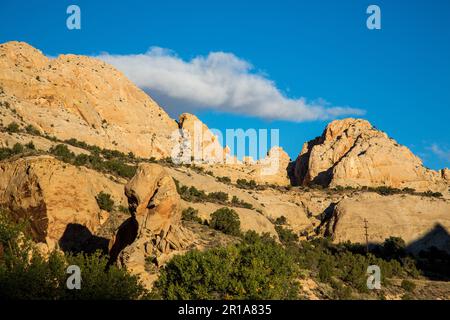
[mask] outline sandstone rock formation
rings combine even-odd
[[[47,245],[49,250],[57,248],[70,247],[72,240],[79,243],[84,240],[88,241],[90,236],[105,222],[109,215],[106,211],[100,210],[95,197],[102,191],[110,194],[117,205],[125,204],[125,198],[123,194],[123,186],[113,182],[102,174],[83,167],[74,167],[48,156],[34,156],[20,159],[0,162],[0,206],[7,208],[16,218],[30,219],[31,230],[34,240]]]
[[[23,42],[9,42],[0,45],[0,101],[5,107],[0,115],[0,124],[5,126],[14,121],[24,127],[31,124],[41,132],[62,140],[74,138],[99,147],[117,150],[127,153],[132,151],[136,156],[161,158],[183,156],[190,161],[192,157],[201,163],[221,166],[230,165],[238,178],[250,178],[262,183],[289,184],[284,167],[274,175],[265,174],[268,160],[273,161],[275,152],[271,151],[268,158],[257,161],[239,161],[211,130],[195,116],[187,113],[180,115],[178,123],[172,119],[145,93],[128,80],[123,74],[111,66],[97,59],[69,54],[52,59],[45,56],[38,50]],[[33,137],[40,149],[48,150],[49,145],[48,141]],[[283,167],[287,156],[283,150],[280,154]],[[185,152],[186,142],[190,144],[190,152]],[[246,176],[245,171],[251,175]]]
[[[443,179],[450,183],[450,169],[446,168],[444,170],[443,168],[441,172]]]
[[[180,150],[188,162],[190,162],[192,158],[195,162],[206,163],[224,163],[228,154],[226,149],[224,150],[218,137],[210,131],[208,127],[194,115],[185,112],[184,114],[180,115],[178,123],[182,133],[182,136],[189,142],[184,146],[184,150]]]
[[[202,121],[192,114],[185,113],[181,115],[178,123],[182,133],[180,140],[180,150],[177,151],[180,156],[180,160],[189,163],[193,162],[198,165],[205,165],[206,170],[211,170],[215,175],[233,177],[233,180],[242,179],[254,180],[261,184],[266,184],[289,185],[290,183],[287,171],[290,162],[290,158],[286,152],[279,146],[272,147],[265,158],[255,160],[250,156],[244,156],[240,162],[232,153],[228,145],[223,148],[220,140]],[[183,145],[185,139],[187,143]]]
[[[50,59],[26,43],[20,42],[9,42],[0,45],[0,92],[9,109],[2,116],[4,126],[13,120],[24,125],[31,124],[41,131],[64,140],[73,138],[105,148],[119,150],[126,153],[131,152],[138,156],[161,158],[170,156],[175,141],[171,137],[178,129],[176,122],[145,93],[128,80],[123,74],[111,66],[97,59],[69,54]]]
[[[337,204],[331,217],[326,226],[327,233],[332,235],[335,242],[343,242],[347,241],[365,243],[364,219],[368,221],[369,243],[381,243],[387,238],[393,236],[402,238],[406,243],[410,251],[415,252],[434,246],[442,250],[450,251],[450,201],[447,200],[408,195],[381,196],[374,193],[362,193],[357,196],[345,199]]]
[[[290,180],[288,174],[288,168],[291,160],[288,154],[281,147],[277,146],[270,149],[266,157],[258,161],[255,166],[254,180],[261,184],[266,184],[264,183],[279,185],[283,186],[290,185]]]
[[[402,146],[382,132],[376,129],[366,120],[349,118],[342,120],[335,120],[328,125],[321,136],[304,144],[303,148],[295,163],[295,177],[298,184],[317,184],[327,186],[349,186],[353,187],[370,186],[388,186],[398,188],[412,188],[419,191],[432,190],[445,190],[447,185],[438,172],[427,169],[423,166],[421,160],[417,157],[406,147]]]
[[[188,245],[193,243],[194,239],[193,234],[181,226],[181,214],[180,199],[174,181],[160,165],[154,164],[141,164],[138,168],[137,173],[125,187],[125,193],[128,199],[129,207],[132,217],[125,222],[119,229],[115,237],[110,241],[111,247],[110,253],[112,261],[118,260],[119,265],[124,266],[130,271],[140,276],[144,283],[149,287],[155,278],[146,271],[146,258],[159,265],[163,264],[174,253],[186,249]]]

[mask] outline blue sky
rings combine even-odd
[[[20,1],[3,0],[0,6],[0,42],[15,40],[25,41],[38,48],[48,55],[67,53],[98,55],[102,53],[125,56],[144,53],[154,46],[172,50],[171,55],[187,63],[198,57],[206,57],[212,52],[224,52],[253,66],[249,73],[267,80],[287,99],[293,100],[304,97],[310,101],[325,99],[330,105],[362,109],[366,112],[363,117],[420,156],[426,166],[436,169],[450,166],[450,28],[448,24],[450,12],[450,0],[385,1],[341,0],[302,1],[298,0],[258,1],[169,1],[127,1],[123,3],[102,1]],[[228,128],[280,128],[280,145],[295,159],[304,142],[320,134],[329,119],[299,122],[259,116],[257,111],[248,114],[241,109],[233,114],[227,113],[225,106],[209,108],[205,104],[196,114],[210,127],[224,130]],[[382,30],[368,30],[366,26],[366,8],[371,4],[379,5],[382,15]],[[81,30],[67,30],[66,25],[66,7],[75,3],[81,7]],[[179,102],[176,112],[183,111],[183,104]]]

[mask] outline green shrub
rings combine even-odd
[[[392,195],[397,193],[401,190],[398,190],[398,189],[386,186],[381,186],[376,188],[375,187],[375,192],[379,193],[381,195]]]
[[[31,141],[25,145],[26,148],[30,150],[35,150],[36,148],[33,142]]]
[[[208,194],[208,199],[220,202],[227,202],[228,200],[228,194],[224,192],[212,192]]]
[[[12,153],[15,154],[19,154],[25,151],[23,150],[25,149],[23,145],[19,143],[15,143],[12,149]]]
[[[217,177],[217,181],[227,184],[230,184],[231,183],[231,179],[228,177],[225,176],[221,177]]]
[[[101,210],[105,210],[109,212],[110,212],[113,210],[114,206],[114,202],[110,194],[106,193],[105,194],[103,191],[96,196],[96,200]]]
[[[75,154],[69,150],[69,148],[64,144],[57,144],[50,149],[49,152],[62,160],[62,161],[70,163],[75,157]]]
[[[428,197],[437,197],[435,198],[443,197],[443,194],[439,192],[435,192],[428,190],[428,191],[421,193],[420,194],[420,195]]]
[[[136,173],[137,167],[128,165],[119,160],[114,159],[112,160],[104,161],[103,166],[106,170],[114,173],[122,177],[127,178],[132,178]]]
[[[89,156],[86,154],[81,153],[77,155],[76,156],[74,160],[74,165],[79,166],[84,166],[88,164],[89,162]]]
[[[238,214],[233,210],[225,207],[215,211],[215,212],[211,214],[211,219],[209,224],[211,228],[223,232],[223,233],[236,236],[240,234],[240,220]]]
[[[298,235],[297,235],[291,230],[283,227],[279,225],[275,225],[275,229],[278,235],[281,242],[285,245],[289,245],[294,243],[298,241]]]
[[[69,265],[76,265],[80,267],[82,274],[82,290],[71,290],[66,293],[65,299],[98,300],[126,300],[137,299],[145,297],[146,291],[140,282],[138,276],[129,274],[125,268],[119,268],[115,266],[107,267],[108,262],[108,258],[97,252],[91,255],[81,254],[72,256],[68,256],[67,261]]]
[[[319,264],[318,277],[321,282],[330,282],[332,278],[334,270],[334,267],[331,261],[332,260],[325,256],[320,260],[319,259]]]
[[[8,247],[8,243],[13,242],[19,237],[21,232],[23,231],[25,227],[24,223],[15,223],[7,212],[1,209],[0,210],[0,243],[4,247]]]
[[[397,260],[406,255],[405,249],[406,245],[405,241],[402,238],[398,237],[390,237],[386,239],[385,240],[382,246],[382,249],[384,257],[388,259],[397,259]]]
[[[118,211],[124,213],[130,213],[129,208],[122,205],[119,205],[117,208]]]
[[[200,224],[202,224],[202,221],[200,217],[198,217],[198,210],[195,209],[191,207],[187,208],[182,211],[182,220],[187,221],[191,221],[196,222]]]
[[[416,286],[416,284],[410,280],[404,279],[401,283],[401,287],[406,291],[411,293],[412,292],[415,290]]]
[[[25,147],[21,144],[16,142],[12,148],[0,148],[0,160],[3,160],[11,157],[15,155],[23,153],[25,151]]]
[[[0,160],[3,160],[8,158],[12,156],[13,155],[14,155],[11,149],[7,148],[0,148]]]
[[[231,203],[232,205],[236,207],[240,207],[249,209],[253,209],[253,205],[242,200],[241,200],[235,196],[233,196]]]
[[[16,133],[20,131],[20,129],[19,125],[15,122],[11,122],[6,128],[6,131],[10,133]]]
[[[262,237],[253,232],[246,235],[241,243],[224,247],[220,247],[204,251],[191,251],[184,255],[175,256],[164,268],[154,286],[153,296],[164,299],[293,299],[297,298],[299,288],[297,284],[298,269],[292,257],[278,244],[268,236]]]
[[[274,222],[275,225],[283,225],[287,224],[287,220],[285,216],[281,216],[277,218],[276,219]]]
[[[333,294],[333,298],[339,300],[348,300],[352,299],[352,290],[349,286],[345,286],[341,283],[332,279],[331,281],[331,285],[334,290]]]
[[[75,299],[91,300],[108,299],[137,299],[146,296],[146,291],[136,276],[128,274],[125,269],[120,269],[115,266],[107,268],[108,258],[98,253],[91,255],[64,255],[56,251],[51,252],[47,258],[42,257],[24,231],[25,224],[18,224],[13,222],[7,213],[0,211],[0,243],[5,250],[0,257],[0,300],[45,299],[52,300]],[[69,265],[76,265],[80,267],[82,279],[81,290],[68,290],[66,286],[67,275],[66,270]]]
[[[247,181],[246,179],[237,179],[236,184],[237,187],[244,189],[254,189],[257,187],[257,183],[253,180],[251,180]]]
[[[98,253],[91,255],[64,256],[58,252],[52,252],[46,260],[37,251],[33,251],[31,259],[26,258],[23,252],[7,253],[4,263],[0,264],[0,299],[22,299],[70,300],[74,299],[89,300],[100,300],[137,299],[144,296],[146,291],[136,276],[128,274],[126,270],[113,266],[108,269],[106,267],[108,259]],[[67,278],[66,269],[70,265],[80,266],[82,279],[81,290],[66,290],[66,282]]]
[[[40,131],[33,126],[34,125],[28,124],[30,125],[26,126],[25,131],[29,134],[37,136],[40,135]]]

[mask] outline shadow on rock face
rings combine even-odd
[[[66,253],[78,253],[82,252],[87,253],[93,253],[98,250],[106,254],[108,251],[108,239],[94,235],[91,232],[86,226],[79,224],[71,223],[67,225],[62,237],[60,238],[59,243],[60,248]]]
[[[111,265],[115,263],[120,253],[124,248],[133,243],[136,239],[138,234],[139,224],[134,215],[125,221],[124,221],[117,231],[113,244],[109,253],[110,255],[110,259],[108,265]]]
[[[450,255],[450,235],[446,229],[441,224],[437,223],[434,227],[423,236],[408,245],[407,251],[412,252],[416,254],[423,250],[433,247],[437,248],[437,249],[445,251]]]

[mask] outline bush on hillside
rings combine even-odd
[[[10,133],[16,133],[20,131],[20,129],[19,125],[15,122],[11,122],[6,128],[6,131]]]
[[[196,250],[189,252],[185,255],[175,256],[164,268],[154,287],[153,296],[164,299],[296,299],[299,289],[297,283],[298,269],[292,257],[278,244],[268,236],[259,236],[253,232],[249,232],[239,244],[216,248],[201,252]]]
[[[233,210],[225,207],[215,211],[215,212],[211,214],[210,227],[214,229],[230,235],[236,236],[240,234],[240,220],[238,214]]]
[[[285,245],[290,245],[298,241],[298,235],[296,234],[291,230],[287,228],[285,228],[280,225],[275,225],[275,229],[278,235],[281,242],[282,243]]]
[[[114,206],[114,201],[111,197],[111,195],[102,191],[96,197],[97,204],[98,204],[100,209],[103,210],[110,212],[113,210]]]
[[[146,296],[146,291],[136,276],[131,275],[124,269],[120,269],[115,266],[107,267],[108,259],[98,252],[92,255],[79,254],[75,255],[64,255],[56,251],[51,252],[46,259],[35,249],[34,243],[28,238],[24,227],[25,223],[14,223],[7,212],[0,211],[0,245],[4,248],[0,260],[0,300],[21,299],[29,299],[33,300],[40,299],[56,300],[65,299],[101,300],[108,299],[114,300],[121,299],[137,299]],[[81,270],[82,281],[80,290],[68,290],[66,284],[68,275],[66,271],[69,265],[77,265]]]
[[[182,220],[187,221],[191,221],[196,222],[200,224],[202,224],[202,220],[201,219],[198,215],[198,210],[195,209],[191,207],[187,208],[182,211]]]

